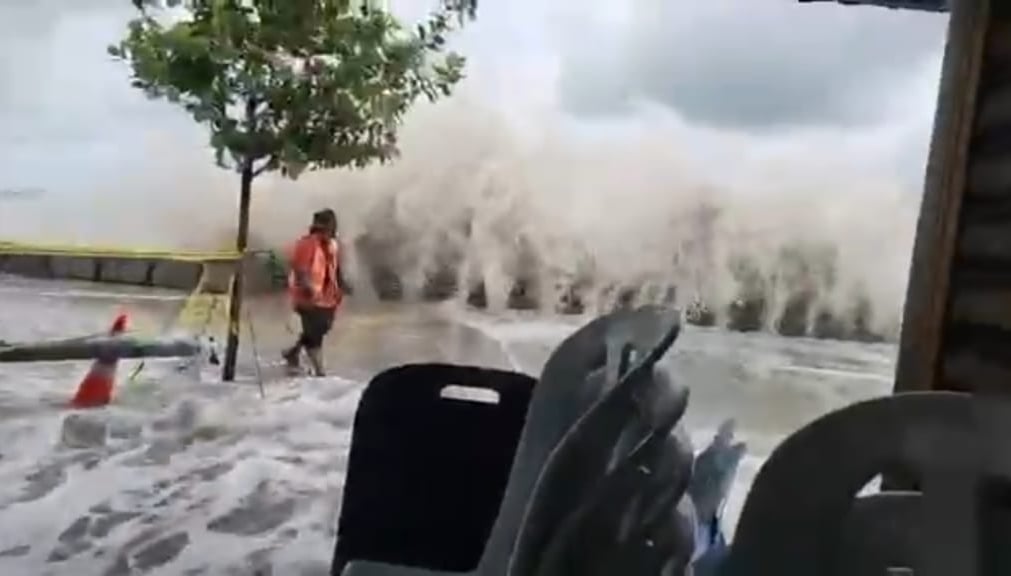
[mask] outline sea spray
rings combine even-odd
[[[356,296],[413,300],[451,298],[495,310],[512,307],[571,313],[596,312],[630,301],[670,301],[684,307],[698,323],[786,333],[850,337],[892,337],[897,331],[919,196],[918,186],[896,176],[877,162],[888,141],[872,131],[856,137],[826,129],[788,132],[770,139],[691,125],[670,109],[632,101],[624,115],[595,121],[572,116],[559,96],[558,73],[545,54],[543,70],[497,70],[495,59],[473,58],[469,80],[455,99],[413,110],[402,131],[402,156],[393,164],[364,170],[311,173],[296,182],[267,176],[254,182],[252,247],[282,251],[306,226],[309,213],[325,205],[337,210]],[[88,151],[120,159],[118,173],[82,173],[72,201],[48,196],[4,205],[0,213],[0,235],[24,240],[219,249],[234,242],[238,177],[213,167],[203,131],[165,103],[146,102],[128,86],[127,71],[109,63],[103,75],[88,82],[90,92],[75,92],[70,108],[102,93],[115,117]],[[59,74],[58,50],[94,51],[98,62],[130,16],[129,6],[100,9],[97,3],[63,20],[50,32],[51,74]],[[126,146],[121,134],[129,125],[144,126]],[[64,130],[45,138],[67,138]]]

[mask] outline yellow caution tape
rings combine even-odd
[[[158,260],[168,260],[190,262],[233,261],[240,259],[240,253],[234,250],[206,251],[184,250],[146,249],[112,247],[47,244],[31,244],[18,242],[0,241],[0,254],[11,255],[43,255],[95,258],[139,259]]]

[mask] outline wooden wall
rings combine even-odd
[[[956,0],[953,4],[924,193],[910,275],[895,388],[897,392],[928,389],[982,392],[1011,392],[1011,11],[1006,3],[991,3],[987,0]]]

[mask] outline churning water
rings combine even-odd
[[[270,569],[283,574],[325,574],[332,550],[354,411],[366,378],[388,366],[415,361],[447,361],[513,368],[536,374],[554,346],[580,324],[577,319],[559,320],[518,313],[491,313],[462,310],[454,304],[350,307],[339,320],[326,352],[332,377],[317,380],[281,378],[273,360],[291,336],[285,328],[288,319],[277,302],[261,301],[253,303],[258,355],[246,354],[238,383],[223,384],[214,371],[180,371],[177,361],[148,361],[135,379],[128,379],[138,362],[123,362],[115,405],[95,411],[73,411],[63,407],[88,365],[79,363],[4,365],[0,373],[0,432],[6,440],[0,451],[0,572],[7,574],[248,574]],[[823,413],[856,400],[889,392],[895,349],[887,344],[836,343],[688,327],[665,362],[676,378],[693,389],[687,423],[700,446],[721,419],[735,416],[750,447],[728,507],[727,528],[731,534],[746,490],[765,455],[783,435]],[[9,341],[101,331],[117,311],[127,309],[137,330],[153,330],[169,321],[181,303],[176,294],[127,292],[79,284],[37,282],[0,277],[0,339]],[[254,362],[261,363],[266,398],[259,396]]]

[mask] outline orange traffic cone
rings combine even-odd
[[[104,358],[100,357],[95,359],[89,371],[80,383],[71,404],[76,408],[91,408],[104,406],[109,404],[111,400],[119,357]],[[115,336],[125,332],[127,325],[127,316],[124,312],[117,316],[109,330],[109,336]]]

